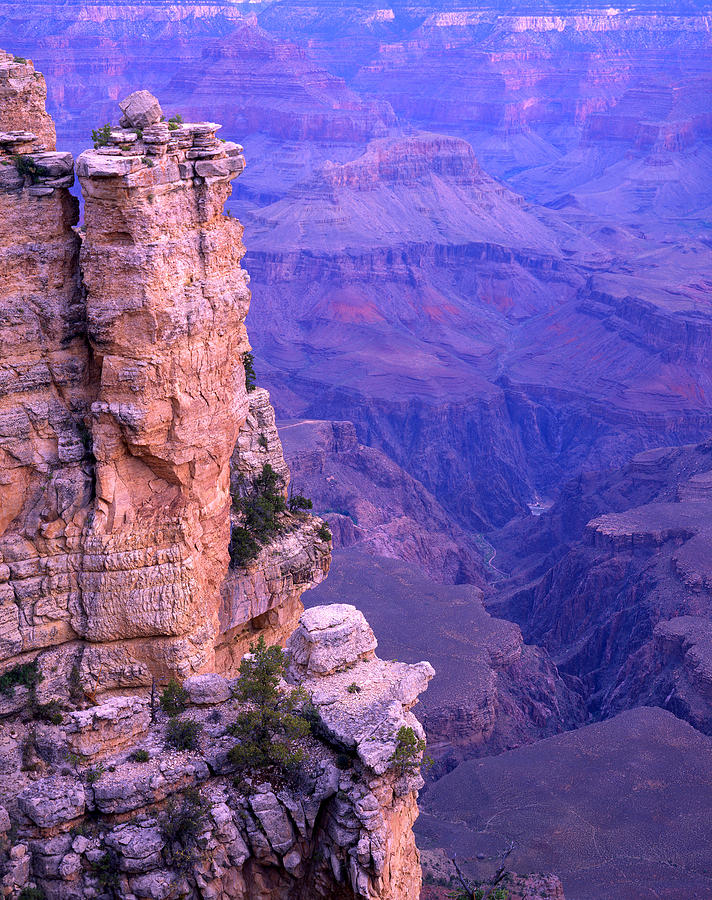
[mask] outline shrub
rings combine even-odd
[[[199,736],[202,730],[202,725],[198,722],[190,718],[184,719],[180,719],[174,718],[169,722],[166,733],[166,744],[182,751],[191,751],[197,749]]]
[[[310,730],[309,722],[298,711],[298,707],[305,702],[305,693],[299,689],[283,693],[277,688],[286,667],[286,657],[278,646],[267,646],[262,636],[259,641],[251,646],[251,654],[243,659],[240,666],[240,676],[234,692],[236,699],[251,704],[252,708],[241,712],[227,731],[240,739],[240,743],[231,749],[229,756],[231,762],[240,768],[273,768],[283,773],[296,770],[303,760],[303,750],[295,745],[295,741],[308,735]]]
[[[14,56],[13,61],[16,63],[25,64],[29,61],[25,58],[20,56]]]
[[[15,686],[24,686],[31,690],[43,679],[36,659],[31,662],[17,665],[5,671],[0,677],[0,694],[7,695],[13,695]]]
[[[347,688],[348,693],[357,693],[361,692],[361,688],[356,682],[352,682]]]
[[[23,155],[16,155],[13,158],[18,173],[24,178],[29,178],[32,184],[37,182],[41,176],[48,173],[46,167],[39,165],[31,156]]]
[[[398,731],[395,750],[390,759],[394,767],[402,774],[411,773],[417,770],[422,763],[426,747],[425,741],[417,737],[412,727],[403,725]]]
[[[24,887],[18,896],[18,900],[45,900],[46,896],[44,892],[41,888],[36,886],[32,887]]]
[[[268,440],[264,434],[260,433],[258,437],[258,444],[261,448],[266,449],[268,448]]]
[[[245,374],[245,384],[247,392],[251,392],[255,390],[257,386],[256,379],[256,375],[254,367],[254,355],[250,352],[245,352],[242,357]]]
[[[170,130],[177,130],[183,122],[183,118],[181,114],[177,114],[168,120],[168,126]]]
[[[293,494],[289,500],[289,511],[294,512],[300,510],[313,509],[313,504],[311,500],[300,494]]]
[[[78,665],[74,665],[71,669],[68,679],[69,695],[71,702],[76,706],[80,705],[85,700],[85,694],[82,686],[80,670]]]
[[[189,695],[187,690],[175,679],[171,679],[166,686],[160,697],[160,703],[162,708],[169,716],[173,717],[178,715],[187,709],[189,701]]]
[[[119,883],[120,873],[120,859],[118,853],[112,849],[108,849],[100,859],[92,864],[93,871],[101,886],[109,891],[113,896]]]
[[[330,529],[327,523],[323,522],[320,526],[317,532],[317,536],[323,541],[327,542],[332,540],[332,534]]]
[[[232,567],[244,565],[259,554],[260,546],[257,541],[245,527],[239,526],[233,526],[231,529],[231,537],[229,547],[229,553]]]
[[[89,785],[93,785],[99,781],[105,771],[104,765],[100,763],[95,766],[91,768],[86,771],[86,778]]]
[[[246,494],[242,497],[237,491],[233,493],[233,510],[242,515],[243,523],[232,527],[230,546],[230,558],[233,566],[243,565],[258,554],[260,546],[266,543],[282,529],[278,516],[286,511],[286,502],[282,492],[283,480],[268,462],[266,463]]]
[[[95,149],[105,146],[109,144],[112,128],[110,124],[106,122],[106,124],[97,129],[92,130],[92,139]]]
[[[150,761],[150,755],[148,751],[142,748],[138,748],[131,752],[129,757],[130,761],[138,763],[144,763]]]
[[[168,803],[159,827],[168,847],[171,865],[180,871],[187,871],[198,859],[197,842],[200,835],[206,828],[210,804],[197,788],[188,788],[179,803],[173,798]]]
[[[34,718],[38,720],[47,722],[51,724],[58,725],[62,724],[63,718],[61,707],[58,701],[54,699],[46,703],[34,705]]]
[[[509,892],[504,888],[475,887],[472,891],[463,887],[459,887],[448,893],[449,900],[508,900],[509,896]]]

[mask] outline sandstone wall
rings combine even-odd
[[[67,189],[74,182],[72,155],[52,152],[55,137],[44,112],[44,80],[33,76],[32,66],[5,54],[0,57],[0,374],[0,659],[6,660],[75,638],[74,609],[78,595],[76,573],[82,553],[81,536],[90,507],[92,478],[85,443],[86,388],[91,360],[84,332],[85,308],[78,267],[79,239],[73,228],[78,219],[78,205]],[[22,172],[18,160],[31,160]]]
[[[77,230],[78,204],[68,191],[75,179],[72,155],[54,152],[54,129],[44,109],[45,83],[30,63],[5,54],[0,59],[1,318],[0,483],[0,663],[8,668],[41,652],[44,692],[65,689],[72,671],[88,696],[237,664],[257,631],[282,642],[297,624],[301,593],[328,571],[330,545],[315,536],[320,523],[302,515],[247,568],[229,570],[232,477],[253,477],[268,460],[288,484],[288,475],[267,392],[254,390],[251,413],[241,358],[249,348],[244,322],[250,300],[240,222],[222,213],[233,179],[246,165],[241,146],[217,139],[219,124],[166,122],[156,98],[141,90],[122,103],[120,124],[106,129],[76,163],[85,203],[82,233]]]

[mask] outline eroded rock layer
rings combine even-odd
[[[231,470],[254,478],[268,461],[287,487],[288,477],[267,392],[254,391],[251,415],[242,359],[249,347],[244,322],[250,300],[240,222],[222,213],[232,180],[246,165],[240,145],[216,139],[217,123],[166,122],[156,97],[137,90],[120,104],[120,125],[101,128],[76,164],[85,200],[85,227],[77,231],[78,204],[68,191],[75,179],[73,158],[54,150],[54,129],[44,109],[45,82],[29,62],[5,54],[0,59],[1,318],[0,487],[0,658],[6,667],[32,660],[40,650],[44,690],[67,685],[70,673],[88,696],[237,664],[257,631],[282,642],[297,624],[301,593],[328,571],[330,541],[316,538],[320,522],[302,514],[290,518],[247,566],[230,568]]]
[[[89,897],[242,900],[403,900],[419,896],[421,874],[412,828],[417,812],[417,792],[422,783],[416,767],[402,768],[392,762],[399,728],[411,726],[420,737],[423,731],[410,710],[434,673],[429,665],[385,662],[375,656],[376,641],[362,614],[352,606],[338,605],[309,611],[287,646],[292,660],[287,676],[292,684],[304,686],[312,693],[314,728],[301,742],[309,760],[297,778],[273,780],[263,773],[238,773],[228,754],[236,742],[229,729],[241,707],[230,692],[235,683],[216,674],[187,678],[188,708],[176,719],[150,711],[148,697],[116,696],[90,708],[70,713],[62,724],[37,725],[23,720],[0,732],[0,772],[6,787],[0,812],[0,867],[3,896],[17,897],[23,889],[38,889],[57,900]],[[173,723],[196,721],[202,730],[194,750],[166,750],[166,733]],[[351,693],[346,686],[357,679],[361,690]],[[179,826],[191,821],[190,834]]]

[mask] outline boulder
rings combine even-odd
[[[140,90],[134,92],[118,103],[123,115],[120,124],[124,127],[139,128],[143,129],[161,121],[162,111],[160,104],[156,97],[146,90]]]
[[[299,626],[287,642],[292,668],[299,674],[310,676],[328,675],[349,668],[361,660],[373,658],[377,643],[375,636],[362,613],[353,606],[345,604],[333,604],[323,607],[315,607],[304,612],[300,619]]]
[[[51,776],[32,783],[18,796],[18,805],[21,812],[34,824],[43,828],[49,828],[73,820],[85,812],[85,792],[82,784],[77,778],[60,776]]]
[[[147,732],[150,724],[149,700],[144,698],[129,695],[113,697],[90,709],[77,711],[68,714],[65,724],[68,741],[73,751],[87,758],[91,758],[108,755],[133,744]]]
[[[189,695],[190,703],[197,705],[210,705],[224,702],[230,698],[231,694],[228,680],[222,676],[212,673],[192,676],[184,680],[183,686]]]

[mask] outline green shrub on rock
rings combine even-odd
[[[97,129],[92,130],[92,140],[94,144],[94,148],[97,149],[108,145],[110,140],[112,128],[110,124],[106,122],[106,124]]]
[[[256,375],[254,367],[254,355],[250,352],[245,352],[242,357],[242,360],[245,373],[245,383],[247,392],[251,392],[255,390],[257,386],[256,379]]]
[[[286,657],[279,646],[266,646],[265,639],[261,637],[251,648],[251,654],[243,659],[240,666],[240,677],[235,689],[235,697],[242,702],[250,704],[250,708],[242,711],[227,730],[241,741],[231,749],[229,755],[230,761],[239,768],[259,769],[272,768],[283,773],[296,770],[304,759],[304,751],[296,742],[310,734],[310,724],[300,712],[305,700],[304,692],[298,689],[285,692],[279,690],[279,682],[286,668]]]
[[[417,737],[412,727],[403,725],[398,731],[395,750],[391,758],[394,768],[402,774],[409,774],[417,771],[424,762],[423,758],[426,748],[426,744],[424,740]]]
[[[168,803],[160,823],[161,834],[166,842],[170,865],[181,872],[189,871],[199,858],[198,840],[202,832],[206,829],[210,803],[197,788],[189,788],[185,792],[180,802],[172,798]]]
[[[36,659],[31,662],[17,665],[5,671],[0,677],[0,694],[11,696],[16,686],[23,686],[29,689],[34,688],[43,679]]]
[[[312,501],[303,495],[299,494],[293,494],[289,500],[289,508],[291,512],[303,510],[312,509],[313,505]]]
[[[242,495],[237,491],[233,492],[233,509],[242,519],[242,524],[233,526],[231,533],[230,550],[231,565],[242,566],[257,555],[261,546],[267,543],[281,531],[282,525],[279,517],[288,509],[282,492],[283,480],[270,464],[266,463],[248,490]]]
[[[19,894],[17,900],[46,900],[46,895],[40,887],[35,886],[31,887],[27,886],[22,889]]]
[[[173,718],[168,724],[166,732],[166,744],[181,751],[191,751],[197,749],[199,736],[202,730],[202,725],[198,722],[189,718],[183,719]]]
[[[160,697],[160,703],[162,708],[169,716],[173,717],[178,715],[187,709],[189,701],[189,695],[187,690],[175,679],[171,679],[166,686]]]

